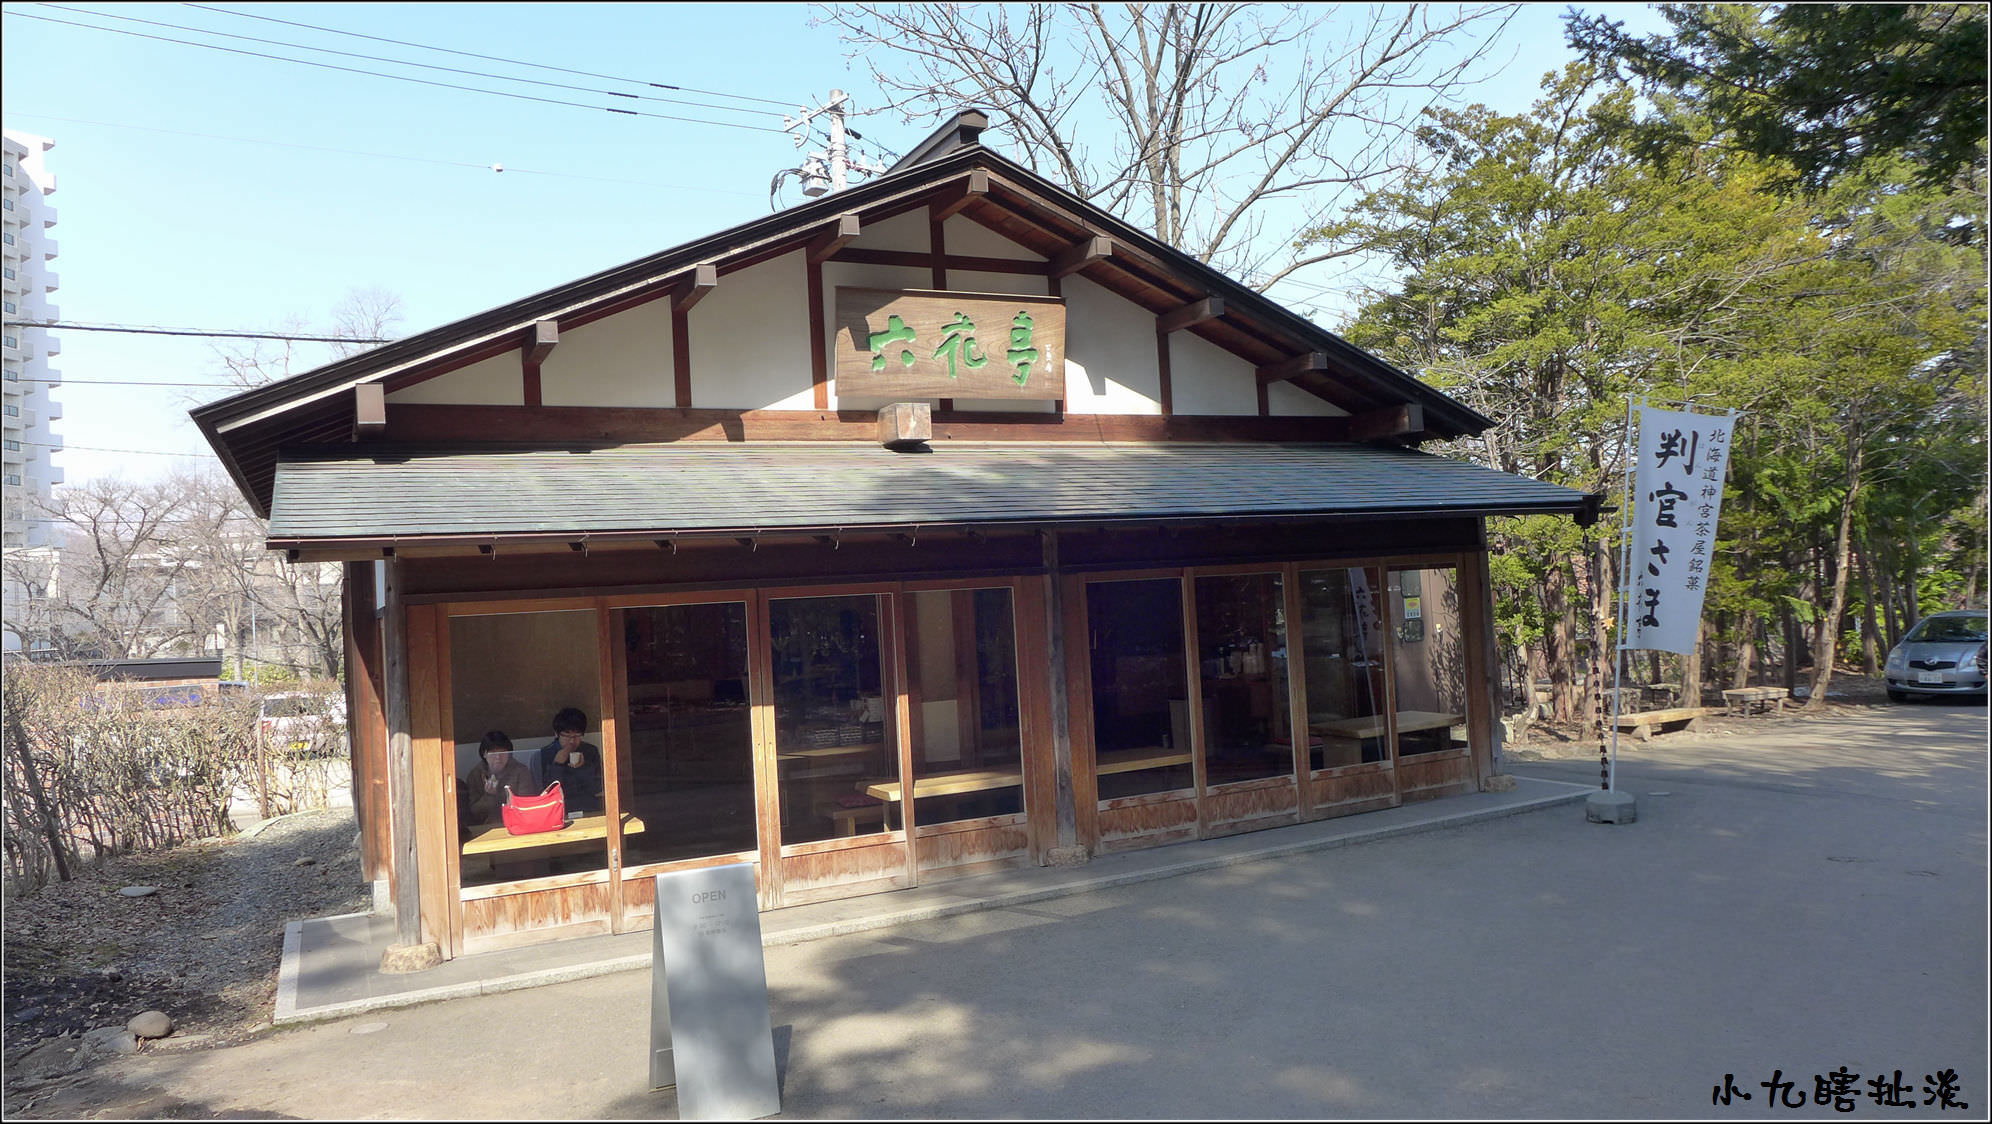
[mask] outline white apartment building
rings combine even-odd
[[[57,241],[49,235],[57,214],[46,198],[56,190],[55,176],[47,170],[43,157],[55,142],[41,137],[9,130],[4,131],[4,175],[0,175],[0,213],[4,218],[4,332],[4,545],[8,553],[47,549],[50,537],[48,525],[35,519],[34,502],[47,499],[53,486],[63,481],[62,470],[54,466],[52,457],[63,445],[50,424],[63,416],[51,393],[61,378],[49,361],[60,352],[58,343],[49,331],[23,324],[56,320],[59,310],[49,300],[59,281],[50,264],[57,254]],[[11,621],[26,591],[9,582],[5,591],[6,616]],[[6,648],[18,647],[12,628],[6,629]]]

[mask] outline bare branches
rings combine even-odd
[[[390,338],[403,319],[399,297],[382,287],[352,288],[332,309],[331,328],[314,333],[300,316],[290,316],[278,327],[288,335],[324,334],[339,337],[341,341],[327,345],[334,359],[348,358],[374,345],[362,341]],[[303,368],[318,365],[320,352],[305,352],[305,346],[291,339],[261,339],[214,344],[213,351],[224,374],[240,388],[250,389],[283,379]]]
[[[1404,167],[1411,153],[1408,123],[1470,81],[1513,12],[1513,6],[1380,5],[1353,17],[1344,8],[1242,4],[1073,4],[1024,8],[919,3],[836,5],[821,9],[905,119],[928,118],[974,103],[999,112],[1025,164],[1210,264],[1239,271],[1285,256],[1261,287],[1306,265],[1290,247],[1343,193],[1359,191]],[[1276,212],[1273,203],[1304,198],[1312,214]]]

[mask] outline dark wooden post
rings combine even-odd
[[[386,706],[389,738],[388,771],[390,846],[396,915],[396,943],[383,953],[382,972],[411,972],[440,964],[440,948],[433,942],[424,944],[420,912],[420,890],[414,817],[414,782],[407,632],[400,559],[389,557],[384,564],[385,610],[383,625]]]
[[[1083,864],[1089,856],[1077,840],[1076,804],[1072,774],[1072,745],[1070,729],[1070,711],[1066,675],[1066,639],[1064,635],[1062,595],[1057,532],[1041,531],[1041,539],[1044,565],[1048,579],[1047,614],[1048,659],[1050,676],[1057,843],[1046,855],[1047,865],[1062,866]]]

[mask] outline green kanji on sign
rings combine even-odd
[[[1007,361],[1016,369],[1011,379],[1019,386],[1027,384],[1029,368],[1038,359],[1039,351],[1031,346],[1034,321],[1028,312],[1020,310],[1013,320],[1010,330],[1010,347],[1006,354]]]
[[[900,315],[889,315],[887,331],[869,333],[867,347],[873,354],[871,365],[872,371],[882,371],[886,368],[887,357],[884,350],[887,346],[897,341],[912,343],[915,339],[915,330],[906,325]],[[909,349],[901,349],[898,357],[902,366],[911,368],[917,360],[914,352]]]
[[[954,320],[942,328],[946,334],[942,343],[932,355],[937,359],[946,354],[948,365],[948,374],[951,379],[958,377],[957,363],[972,369],[978,369],[987,364],[987,356],[980,353],[978,344],[974,337],[976,326],[964,313],[956,312]]]

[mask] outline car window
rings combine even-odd
[[[1988,636],[1988,615],[1952,617],[1930,617],[1919,623],[1904,639],[1910,642],[1955,642],[1986,641]]]

